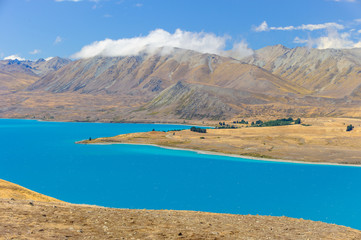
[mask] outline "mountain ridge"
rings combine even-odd
[[[21,86],[13,89],[13,94],[7,94],[7,103],[0,106],[0,116],[51,119],[64,119],[82,121],[144,121],[148,122],[163,119],[173,122],[204,119],[213,120],[246,116],[250,117],[263,116],[283,117],[290,116],[326,116],[361,117],[357,110],[361,100],[361,60],[357,58],[361,53],[361,49],[349,50],[322,50],[302,48],[289,49],[279,44],[256,50],[253,56],[238,60],[213,54],[206,54],[178,48],[171,51],[160,50],[154,54],[143,53],[136,56],[114,57],[96,57],[71,61],[57,67],[44,67],[44,76],[21,73],[32,77],[31,81],[24,81]],[[41,96],[47,96],[45,106]],[[23,71],[30,71],[26,66],[22,66]],[[39,60],[36,64],[44,64],[44,60]],[[9,88],[2,90],[8,92]]]
[[[261,67],[267,70],[273,74],[286,80],[297,84],[312,91],[312,95],[326,97],[341,98],[351,96],[353,92],[361,86],[360,77],[361,79],[361,48],[347,49],[325,49],[321,50],[317,49],[302,47],[298,47],[290,49],[280,45],[266,47],[255,51],[253,55],[246,58],[242,59],[243,62]]]

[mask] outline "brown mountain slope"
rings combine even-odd
[[[20,90],[22,90],[35,82],[40,78],[38,77],[33,75],[20,72],[9,72],[1,70],[0,71],[0,92],[12,92]]]
[[[50,72],[21,92],[0,95],[0,117],[33,118],[84,121],[159,121],[182,122],[186,119],[191,120],[224,120],[234,117],[309,117],[326,116],[361,117],[359,107],[361,103],[361,84],[358,77],[361,73],[358,69],[360,61],[358,57],[360,53],[357,49],[346,51],[306,49],[304,48],[288,49],[281,46],[275,46],[258,50],[255,55],[244,60],[252,64],[245,64],[233,59],[211,54],[204,54],[189,50],[179,49],[163,54],[158,53],[150,55],[144,54],[126,57],[98,57],[78,60],[67,64],[56,71]]]
[[[289,96],[302,96],[310,92],[295,84],[287,82],[256,66],[241,63],[233,59],[210,54],[204,54],[193,51],[181,49],[175,49],[170,53],[165,55],[159,54],[124,57],[97,57],[75,61],[58,70],[47,75],[28,88],[29,94],[39,95],[45,92],[56,94],[60,93],[90,95],[94,96],[94,101],[98,101],[98,105],[102,105],[103,96],[127,99],[137,99],[127,111],[113,112],[113,119],[124,121],[153,121],[157,119],[214,119],[226,118],[242,112],[245,104],[265,104],[277,101],[288,102]],[[146,103],[143,107],[139,107],[139,103]],[[118,105],[127,105],[118,101]]]
[[[253,64],[263,68],[280,77],[290,82],[294,83],[312,91],[314,95],[336,98],[342,98],[352,94],[357,95],[358,90],[361,86],[361,49],[343,49],[339,50],[331,49],[326,49],[322,50],[299,47],[293,49],[289,49],[280,45],[266,47],[256,51],[254,55],[242,60],[246,63]]]
[[[235,103],[251,104],[263,104],[268,102],[269,96],[262,94],[256,94],[251,92],[227,88],[222,88],[210,85],[194,84],[178,82],[178,83],[164,90],[150,102],[145,105],[141,108],[137,110],[137,113],[144,111],[150,115],[156,115],[164,120],[170,115],[177,116],[182,119],[217,119],[230,118],[234,115],[240,112],[240,107]]]
[[[241,63],[233,59],[209,54],[203,54],[189,50],[177,49],[170,54],[166,55],[142,55],[136,56],[111,58],[99,57],[88,59],[79,60],[68,65],[56,72],[49,74],[28,88],[30,90],[43,90],[56,93],[63,92],[98,93],[113,94],[140,95],[147,97],[153,97],[163,90],[180,81],[183,82],[214,86],[248,91],[258,93],[267,93],[273,95],[292,93],[308,93],[306,90],[294,84],[285,81],[255,66]]]
[[[0,63],[0,92],[12,92],[22,90],[26,88],[38,80],[42,76],[46,75],[46,74],[57,70],[69,63],[72,60],[56,57],[47,61],[40,59],[37,61],[1,60]]]

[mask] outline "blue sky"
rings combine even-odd
[[[242,54],[249,53],[248,49],[258,49],[269,45],[282,44],[288,47],[305,46],[317,48],[344,48],[361,47],[361,0],[225,0],[185,0],[179,1],[165,0],[31,0],[0,0],[0,58],[15,55],[25,59],[35,59],[56,56],[78,58],[93,56],[98,54],[111,56],[128,54],[125,49],[135,49],[138,41],[145,46],[152,44],[158,47],[170,43],[177,47],[181,47],[213,53],[226,54],[226,50],[232,49]]]

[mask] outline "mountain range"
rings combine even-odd
[[[205,54],[194,51],[176,48],[166,53],[160,49],[154,54],[144,53],[135,56],[113,57],[96,57],[74,61],[57,57],[46,61],[42,59],[36,61],[0,60],[0,117],[7,117],[67,120],[78,121],[108,121],[113,122],[136,121],[155,122],[164,121],[175,122],[197,120],[217,121],[226,119],[245,118],[302,117],[327,116],[348,117],[361,117],[360,109],[361,97],[361,49],[347,49],[339,50],[329,49],[321,50],[302,47],[290,49],[280,45],[276,45],[257,50],[251,56],[238,60],[213,54]]]

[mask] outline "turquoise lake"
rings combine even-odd
[[[333,223],[361,229],[361,168],[356,167],[285,163],[271,162],[203,154],[190,151],[172,150],[152,146],[119,144],[111,145],[81,145],[73,142],[91,137],[112,136],[123,133],[157,130],[164,130],[190,128],[190,126],[147,124],[66,123],[0,119],[0,178],[16,183],[35,191],[72,203],[82,203],[121,208],[193,210],[223,213],[246,214],[253,214],[294,217]]]

